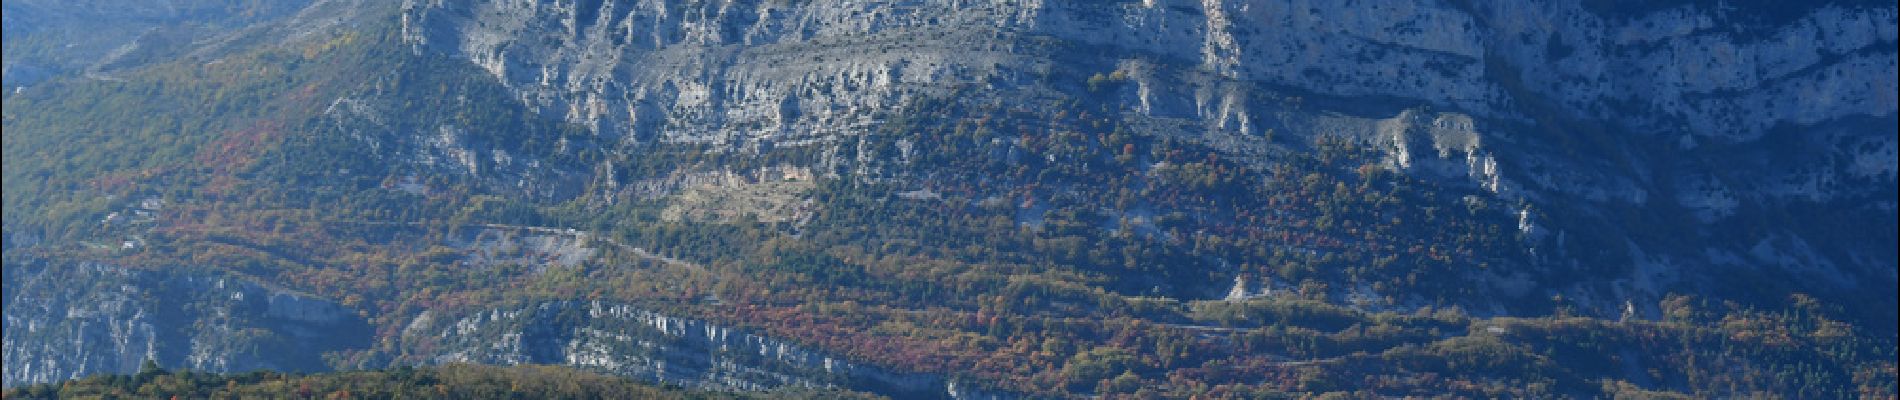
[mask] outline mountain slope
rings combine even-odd
[[[457,362],[557,363],[654,380],[728,389],[834,384],[902,396],[1152,394],[1177,396],[1366,390],[1378,395],[1589,396],[1636,393],[1839,395],[1891,392],[1896,269],[1893,5],[1838,3],[1808,7],[1597,4],[1593,2],[1302,4],[1266,1],[960,4],[949,2],[324,2],[113,64],[109,76],[69,74],[6,94],[7,385],[132,369],[130,359],[216,370],[354,368]],[[82,275],[142,276],[131,293],[164,293],[213,276],[350,309],[371,331],[322,347],[265,317],[212,324],[252,336],[205,341],[206,310],[244,310],[213,298],[179,300],[183,312],[151,318],[104,313],[97,325],[153,334],[90,329],[117,342],[185,343],[110,347],[31,327],[75,309],[43,293],[102,299],[102,289],[28,277]],[[244,344],[282,339],[305,345],[290,361],[204,363],[183,353],[245,354]],[[59,353],[117,362],[63,362]]]
[[[1383,166],[1473,193],[1517,218],[1523,248],[1543,251],[1539,256],[1496,262],[1506,269],[1483,278],[1501,292],[1527,283],[1613,313],[1629,301],[1649,305],[1671,290],[1713,291],[1739,298],[1780,298],[1790,291],[1846,294],[1839,299],[1892,299],[1890,285],[1860,286],[1854,282],[1895,282],[1893,215],[1895,82],[1893,8],[1852,2],[1786,9],[1763,5],[1732,9],[1679,6],[1603,6],[1572,3],[1422,5],[1400,2],[1300,7],[1276,2],[959,5],[922,0],[901,5],[708,1],[679,7],[633,2],[410,4],[404,14],[404,41],[480,65],[542,114],[580,124],[629,152],[647,143],[701,143],[714,151],[761,152],[789,148],[832,154],[865,150],[865,127],[883,124],[935,99],[959,99],[961,118],[982,117],[984,103],[1007,104],[1031,125],[1003,129],[1092,134],[1085,124],[1124,125],[1139,135],[1170,138],[1210,148],[1257,172],[1318,136],[1347,136],[1380,151]],[[811,161],[833,171],[881,177],[884,159]],[[934,165],[908,177],[929,183]],[[1089,122],[1059,113],[1092,111]],[[1761,291],[1753,282],[1793,283]],[[1747,275],[1740,283],[1709,277]]]

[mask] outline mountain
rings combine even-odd
[[[7,52],[2,80],[7,87],[32,84],[54,76],[81,73],[97,78],[109,77],[119,67],[149,61],[150,57],[164,58],[226,32],[243,29],[254,24],[279,18],[310,5],[309,1],[211,0],[172,0],[156,2],[16,0],[5,3],[4,28]]]
[[[1896,214],[1896,9],[1876,2],[1376,1],[804,1],[181,1],[5,2],[5,385],[134,372],[141,361],[205,371],[374,369],[451,363],[556,364],[659,382],[728,389],[837,385],[900,397],[1259,396],[1273,393],[1503,397],[1892,395],[1900,268]]]

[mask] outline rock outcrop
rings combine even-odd
[[[238,372],[261,369],[285,371],[321,371],[331,369],[322,357],[328,352],[366,347],[372,339],[369,324],[354,311],[328,300],[269,286],[226,274],[177,273],[132,269],[102,263],[29,260],[15,263],[11,258],[5,266],[4,342],[5,386],[56,381],[103,373],[133,373],[148,358],[166,367],[218,372]]]
[[[931,374],[895,371],[845,360],[783,340],[696,320],[666,315],[621,304],[601,302],[558,301],[473,311],[456,317],[425,312],[404,329],[400,340],[421,363],[561,364],[661,383],[735,390],[761,390],[788,386],[843,387],[914,398],[996,399],[1002,395],[983,391],[978,386]]]

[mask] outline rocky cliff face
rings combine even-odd
[[[1598,298],[1606,310],[1683,281],[1681,271],[1801,262],[1826,281],[1894,280],[1892,256],[1867,258],[1863,251],[1821,243],[1816,232],[1792,229],[1736,237],[1706,227],[1760,218],[1753,210],[1824,209],[1844,203],[1867,217],[1891,217],[1895,161],[1896,9],[1890,4],[1848,2],[1808,5],[1603,4],[1571,1],[1485,2],[1126,1],[1122,2],[1005,1],[807,2],[749,1],[665,2],[653,1],[448,2],[412,0],[402,6],[403,35],[416,51],[450,54],[480,66],[541,113],[585,125],[623,150],[654,143],[703,143],[719,151],[851,146],[867,128],[925,98],[954,94],[963,102],[1005,102],[1030,110],[1064,101],[1108,102],[1127,112],[1114,117],[1156,135],[1188,138],[1267,163],[1274,148],[1267,132],[1356,137],[1389,149],[1389,167],[1484,190],[1520,215],[1519,227],[1545,261],[1517,268],[1520,277],[1579,263],[1622,266],[1621,277],[1571,297]],[[1697,239],[1669,244],[1623,239],[1628,221],[1604,222],[1622,209],[1649,216],[1694,215],[1665,228]],[[1105,73],[1115,85],[1095,94],[1069,83]]]
[[[67,263],[33,260],[16,263],[11,260],[6,264],[4,316],[5,386],[56,381],[103,373],[133,373],[147,358],[169,367],[206,371],[235,372],[263,369],[286,371],[317,371],[330,369],[322,357],[326,352],[368,346],[371,332],[368,324],[355,312],[330,301],[229,276],[137,270],[99,263]]]
[[[1270,124],[1265,107],[1251,102],[1259,85],[1327,96],[1401,98],[1490,118],[1520,119],[1551,111],[1589,118],[1613,119],[1641,132],[1733,141],[1753,139],[1779,124],[1807,125],[1857,115],[1889,115],[1895,107],[1894,82],[1894,8],[1844,4],[1813,7],[1786,21],[1761,22],[1741,19],[1758,11],[1684,5],[1638,14],[1603,13],[1570,1],[1462,4],[1454,2],[1373,1],[1341,3],[1282,1],[1007,2],[915,1],[893,3],[717,1],[682,4],[628,1],[476,2],[409,1],[405,6],[405,32],[419,48],[457,53],[487,69],[540,106],[615,135],[639,135],[664,126],[672,140],[755,139],[784,134],[820,135],[851,126],[850,116],[902,106],[904,98],[959,83],[1006,88],[1038,74],[1099,72],[1114,69],[1116,60],[1137,79],[1139,111],[1147,115],[1189,117],[1234,130]],[[1148,80],[1194,74],[1207,80],[1197,85],[1158,85]]]
[[[669,316],[624,305],[599,302],[562,301],[480,310],[457,316],[424,313],[405,327],[400,339],[417,363],[432,364],[461,362],[504,365],[525,364],[562,364],[661,383],[735,390],[762,390],[788,386],[853,388],[918,398],[995,398],[1000,395],[979,391],[937,375],[899,372],[848,361],[788,342],[692,319]]]

